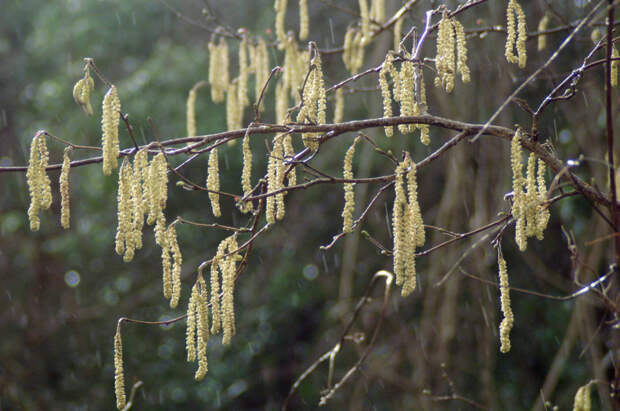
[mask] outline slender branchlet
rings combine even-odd
[[[198,381],[202,380],[208,370],[208,364],[206,351],[207,349],[207,343],[210,337],[209,329],[208,312],[207,289],[206,285],[201,273],[200,272],[197,280],[198,288],[197,296],[195,304],[196,316],[195,314],[197,333],[197,353],[199,366],[195,374],[195,379]]]
[[[388,82],[387,77],[388,73],[392,74],[394,72],[393,65],[393,55],[390,53],[388,53],[383,63],[379,73],[379,83],[381,91],[383,103],[383,111],[384,117],[392,117],[393,114],[392,109],[392,96]],[[391,137],[393,134],[393,126],[386,126],[384,130],[387,137]],[[398,81],[398,79],[393,79],[394,82]]]
[[[500,351],[503,353],[508,353],[511,347],[510,336],[510,332],[513,327],[514,321],[514,316],[512,311],[509,290],[509,283],[506,263],[501,253],[501,250],[498,250],[499,281],[501,310],[504,317],[501,322],[499,327],[500,335],[500,344],[501,342]]]
[[[385,0],[372,0],[370,12],[370,18],[376,22],[380,23],[384,22],[386,14],[385,7]]]
[[[115,385],[116,405],[119,410],[124,410],[126,406],[126,399],[124,378],[123,357],[123,351],[121,335],[121,322],[119,321],[114,339],[114,357],[115,379]]]
[[[69,181],[70,163],[70,159],[69,154],[72,149],[69,145],[64,151],[63,156],[63,160],[60,177],[59,178],[59,183],[61,198],[61,225],[64,229],[68,229],[70,226],[70,210]]]
[[[405,259],[406,248],[405,213],[407,199],[404,186],[404,176],[407,166],[407,162],[403,161],[396,166],[395,173],[395,196],[393,208],[392,224],[393,238],[393,270],[396,277],[396,285],[402,285],[404,280]]]
[[[250,59],[252,68],[255,75],[255,100],[257,104],[264,86],[268,80],[270,74],[269,61],[269,56],[266,44],[263,38],[259,36],[256,46],[253,48],[254,52]],[[259,110],[264,110],[264,105],[260,105]]]
[[[344,206],[342,214],[343,220],[343,233],[349,233],[352,231],[353,223],[353,214],[355,207],[355,200],[354,187],[355,183],[344,183]],[[355,147],[360,137],[357,137],[346,152],[344,159],[343,174],[343,178],[350,180],[354,178],[353,171],[353,159],[355,151]]]
[[[134,228],[132,221],[132,212],[131,189],[133,177],[133,171],[130,162],[125,158],[121,166],[119,173],[119,177],[117,199],[117,218],[118,222],[115,240],[115,250],[118,255],[122,255],[125,262],[129,262],[133,259],[135,247],[133,234]]]
[[[524,68],[526,64],[527,58],[526,49],[527,31],[525,15],[521,6],[516,0],[509,0],[506,12],[507,14],[507,37],[505,49],[505,55],[508,62],[513,63],[518,63],[520,68]],[[517,51],[517,55],[514,54],[514,50],[515,46]]]
[[[212,41],[208,44],[209,54],[210,54],[208,79],[211,86],[211,97],[213,102],[219,103],[224,101],[224,94],[228,87],[230,82],[229,75],[229,52],[228,45],[225,39],[221,37],[217,45]]]
[[[239,45],[238,61],[239,67],[239,75],[237,83],[237,103],[240,107],[241,110],[249,105],[248,90],[249,69],[248,60],[248,37],[244,35]]]
[[[360,11],[361,21],[362,35],[361,44],[365,45],[369,42],[371,38],[370,25],[370,12],[367,0],[358,0]]]
[[[226,113],[227,127],[228,131],[236,130],[241,128],[241,125],[243,113],[243,109],[240,105],[238,101],[238,92],[239,86],[238,81],[233,81],[229,86],[227,90],[226,107]]]
[[[179,245],[178,245],[176,229],[174,222],[168,227],[167,234],[167,241],[169,250],[172,254],[173,262],[171,277],[171,287],[170,308],[176,308],[180,297],[181,287],[181,279],[182,257]]]
[[[121,106],[116,87],[112,84],[103,99],[102,108],[102,139],[103,161],[103,174],[110,175],[113,169],[117,169],[120,149],[118,132],[118,128],[120,120],[120,114]]]
[[[248,127],[243,139],[242,145],[243,157],[243,165],[241,179],[241,183],[244,196],[248,196],[252,189],[251,183],[252,165],[252,153],[250,145],[250,137],[249,132],[250,128]],[[247,202],[244,204],[242,204],[241,209],[245,214],[253,209],[252,202]]]
[[[90,74],[89,69],[87,65],[84,71],[84,77],[77,81],[73,89],[73,95],[74,99],[79,106],[89,115],[93,116],[93,111],[90,99],[92,92],[94,88],[94,81]]]
[[[299,39],[303,41],[306,40],[309,34],[309,16],[307,0],[299,0],[300,24]]]
[[[29,164],[27,172],[27,183],[29,188],[30,200],[30,205],[28,211],[31,231],[38,231],[40,227],[39,209],[48,209],[52,204],[51,184],[50,180],[46,173],[46,168],[49,161],[49,154],[46,143],[45,135],[43,131],[38,131],[31,142]]]
[[[287,0],[275,0],[274,7],[276,13],[275,20],[275,29],[279,44],[280,49],[284,48],[286,43],[287,39],[285,28],[285,24],[287,4]]]
[[[613,87],[617,87],[618,83],[618,66],[620,65],[620,61],[618,60],[613,60],[611,63],[611,86]],[[612,50],[611,57],[617,59],[620,57],[620,54],[618,50],[615,46],[612,46]]]
[[[575,395],[574,400],[573,411],[591,411],[592,407],[590,391],[590,383],[583,386],[579,387]]]
[[[538,31],[541,32],[547,30],[550,19],[549,14],[545,13],[544,15],[539,22],[538,27]],[[547,45],[547,35],[543,34],[538,35],[537,47],[538,51],[541,51],[545,49]]]
[[[450,93],[454,89],[455,65],[455,36],[454,27],[452,23],[452,19],[448,17],[447,12],[445,12],[440,22],[437,36],[436,57],[435,61],[437,73],[435,80],[435,86],[443,88],[446,92]]]
[[[401,17],[395,22],[393,30],[394,30],[393,46],[393,50],[397,53],[399,52],[401,38],[402,36],[402,28],[404,20],[404,17]]]
[[[286,134],[283,139],[284,158],[291,158],[295,156],[295,151],[292,142],[292,138],[290,134]],[[288,186],[293,186],[297,184],[297,179],[296,170],[294,167],[287,173],[287,182]],[[283,167],[285,165],[283,161]],[[283,168],[286,169],[286,167]]]
[[[522,131],[519,127],[512,139],[511,146],[511,159],[513,191],[513,196],[512,213],[513,217],[516,221],[515,238],[517,244],[520,250],[524,252],[527,247],[525,220],[526,199],[524,189],[525,179],[522,173],[522,149],[521,145]]]
[[[213,214],[216,217],[220,217],[221,215],[219,199],[219,194],[216,192],[220,190],[218,148],[214,147],[210,152],[209,156],[208,165],[208,173],[206,181],[206,186],[208,190],[210,190],[208,195],[210,201]]]
[[[343,90],[342,88],[337,88],[335,95],[334,113],[333,122],[335,123],[339,123],[343,121],[344,115],[344,104],[345,102]]]
[[[356,74],[363,64],[365,50],[364,49],[365,44],[363,42],[363,31],[353,27],[349,27],[345,33],[343,59],[345,66],[351,74]]]

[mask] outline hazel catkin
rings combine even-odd
[[[110,176],[112,169],[117,168],[120,149],[119,143],[118,128],[120,120],[120,114],[121,106],[116,87],[112,84],[103,99],[102,108],[102,139],[103,161],[103,173]]]
[[[70,160],[69,153],[72,149],[72,147],[67,147],[64,151],[63,156],[63,160],[60,177],[59,178],[59,183],[61,198],[61,225],[64,229],[68,229],[70,226],[70,209],[69,186],[69,182]]]

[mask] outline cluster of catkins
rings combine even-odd
[[[207,343],[211,334],[216,334],[222,331],[223,335],[222,344],[229,344],[232,337],[235,333],[234,294],[234,287],[237,262],[242,258],[238,253],[238,246],[235,233],[221,242],[211,263],[210,280],[210,300],[208,300],[207,284],[204,280],[201,267],[198,273],[197,279],[192,289],[187,311],[186,344],[187,358],[188,362],[198,361],[198,368],[195,374],[195,380],[201,380],[207,373],[207,358],[206,353]],[[209,331],[208,307],[209,303],[211,307],[211,327]]]

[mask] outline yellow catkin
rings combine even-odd
[[[404,278],[402,291],[402,295],[406,296],[415,290],[417,283],[417,278],[415,264],[415,251],[416,247],[425,245],[425,231],[418,199],[417,170],[417,166],[411,159],[407,152],[407,162],[409,169],[407,173],[407,186],[408,196],[406,208],[404,215],[405,219],[404,225],[405,229],[404,240],[405,247],[404,254]]]
[[[240,107],[241,110],[249,105],[248,90],[249,69],[248,60],[248,41],[247,36],[244,36],[239,46],[238,62],[239,64],[239,75],[237,85],[237,103]]]
[[[500,351],[503,353],[507,353],[511,350],[510,332],[513,327],[514,321],[514,316],[512,311],[509,290],[509,283],[506,263],[500,251],[498,254],[499,277],[500,299],[501,310],[504,317],[501,322],[499,327],[500,335]]]
[[[250,145],[250,137],[249,132],[250,128],[248,127],[244,136],[242,145],[243,157],[243,165],[241,179],[241,183],[244,197],[245,196],[249,195],[252,190],[251,182],[252,166],[252,153]],[[253,207],[251,202],[248,202],[242,206],[242,211],[245,213],[251,211]]]
[[[173,259],[173,263],[171,277],[172,287],[171,291],[170,304],[170,308],[176,308],[180,297],[181,289],[181,278],[182,260],[182,256],[177,239],[177,235],[175,225],[171,224],[167,231],[168,246],[172,254]]]
[[[280,49],[284,48],[286,43],[287,39],[285,28],[285,24],[287,4],[287,0],[275,0],[274,7],[276,13],[275,22],[275,29],[279,44]]]
[[[92,92],[94,88],[94,81],[90,74],[88,66],[85,69],[84,77],[77,82],[74,87],[73,91],[73,95],[74,99],[88,115],[93,115],[93,111],[90,99]]]
[[[221,330],[222,320],[221,315],[219,270],[224,267],[225,258],[227,243],[228,239],[224,239],[218,246],[217,252],[212,261],[210,273],[210,299],[212,315],[211,330],[211,334],[216,334]]]
[[[71,147],[67,147],[64,151],[63,156],[63,160],[60,177],[59,178],[59,183],[61,198],[61,225],[64,229],[68,229],[70,226],[70,205],[69,186],[69,182],[70,160],[69,153],[72,149]]]
[[[50,180],[46,173],[46,168],[49,161],[49,153],[47,149],[44,131],[38,131],[31,143],[29,163],[27,174],[27,181],[31,201],[28,211],[31,231],[38,231],[40,226],[39,209],[48,209],[52,204],[51,184]]]
[[[392,96],[388,82],[387,78],[387,74],[393,72],[393,58],[392,54],[388,53],[383,63],[379,73],[379,83],[381,91],[383,104],[383,113],[384,117],[392,117],[393,114],[392,109]],[[393,126],[385,126],[384,130],[387,137],[393,137]],[[397,81],[397,78],[392,80]]]
[[[526,225],[526,236],[529,237],[535,235],[538,227],[538,212],[539,200],[536,188],[536,174],[535,170],[536,166],[536,157],[534,153],[530,153],[527,165],[526,184],[526,207],[525,211]]]
[[[361,44],[365,45],[369,42],[371,37],[370,26],[370,15],[367,0],[358,0],[360,10],[362,33],[362,37]]]
[[[160,245],[162,249],[161,253],[162,265],[162,284],[163,294],[166,299],[170,299],[172,296],[172,265],[170,253],[170,246],[167,234],[162,241]]]
[[[276,84],[275,99],[276,124],[284,124],[287,118],[288,102],[288,91],[284,82],[280,81]]]
[[[209,191],[209,198],[213,214],[216,217],[220,217],[221,215],[218,190],[220,190],[219,173],[218,148],[216,147],[211,150],[209,155],[208,166],[208,173],[206,181],[206,186]]]
[[[229,85],[229,54],[228,45],[225,39],[221,37],[217,46],[214,41],[211,41],[208,46],[210,56],[208,80],[211,87],[211,98],[213,102],[219,103],[224,101],[224,94]]]
[[[351,233],[353,226],[353,214],[355,207],[355,200],[354,187],[355,183],[349,182],[344,182],[344,206],[342,214],[343,220],[343,233]],[[355,151],[355,146],[359,139],[359,137],[357,137],[346,152],[344,159],[343,174],[343,178],[349,180],[353,179],[353,166],[352,164]]]
[[[407,174],[408,190],[408,205],[412,212],[413,224],[415,231],[410,232],[411,237],[415,239],[415,246],[420,247],[425,244],[425,230],[418,200],[417,168],[416,164],[411,160],[409,164],[409,170]]]
[[[423,70],[419,67],[414,67],[414,81],[416,89],[416,96],[415,111],[417,115],[427,112],[427,103],[425,86],[423,74]],[[420,131],[420,139],[423,144],[426,145],[430,144],[430,129],[429,125],[425,124],[417,124],[415,125]]]
[[[399,87],[400,93],[399,99],[400,109],[400,116],[402,117],[415,115],[414,109],[415,105],[413,91],[414,93],[413,72],[413,62],[409,61],[406,61],[402,63],[398,81],[400,83]],[[399,131],[404,134],[414,130],[415,125],[401,124],[398,127]]]
[[[300,21],[299,40],[306,40],[309,34],[309,16],[307,0],[300,0],[299,3],[300,17]]]
[[[399,52],[401,38],[402,36],[402,28],[404,20],[404,17],[400,17],[395,23],[394,26],[394,30],[393,49],[395,52]]]
[[[455,36],[454,27],[451,20],[445,12],[440,22],[437,36],[436,57],[435,61],[437,73],[435,80],[435,86],[442,87],[445,91],[449,93],[453,90],[455,73]]]
[[[119,321],[114,339],[114,357],[115,379],[115,385],[116,405],[119,410],[123,410],[126,406],[126,399],[124,379],[123,356],[123,351],[121,335],[121,322]]]
[[[539,201],[538,210],[538,220],[537,218],[538,225],[536,229],[536,236],[538,240],[542,240],[544,236],[544,231],[548,223],[550,217],[550,213],[547,207],[542,204],[547,201],[547,192],[545,180],[545,176],[546,166],[543,160],[539,158],[538,162],[537,177],[537,183],[538,203]]]
[[[408,163],[403,161],[396,166],[395,173],[395,196],[393,208],[392,224],[393,238],[393,270],[396,277],[396,284],[401,285],[404,280],[404,274],[405,262],[404,253],[406,252],[405,241],[407,233],[405,231],[405,218],[404,209],[407,201],[404,186],[404,173]]]
[[[466,83],[470,82],[470,71],[467,65],[467,48],[465,34],[462,24],[453,18],[451,20],[454,28],[456,40],[457,59],[456,64],[456,71],[460,74],[462,83]]]
[[[350,26],[345,33],[343,59],[346,69],[352,74],[356,74],[363,64],[365,50],[364,49],[365,44],[363,41],[364,38],[363,31]]]
[[[102,105],[102,139],[103,161],[103,173],[110,176],[112,169],[118,168],[118,157],[120,150],[118,132],[118,128],[120,120],[120,114],[121,106],[116,87],[112,85],[104,97]]]
[[[527,58],[526,49],[527,31],[525,15],[521,6],[516,0],[510,0],[507,7],[507,37],[505,49],[505,55],[508,62],[513,63],[518,63],[520,68],[524,68],[526,64]],[[514,54],[514,50],[515,46],[517,51],[517,55]]]
[[[253,70],[255,74],[255,100],[257,104],[263,88],[267,82],[270,74],[269,61],[269,55],[266,44],[263,38],[259,37],[255,48],[254,57],[254,61],[252,62]],[[264,105],[260,104],[259,109],[264,111]]]
[[[140,249],[142,246],[142,230],[144,223],[144,216],[148,205],[145,192],[145,187],[147,179],[148,167],[148,152],[146,147],[138,151],[134,159],[133,166],[133,172],[132,189],[131,193],[133,210],[132,209],[133,235],[136,249]]]
[[[549,15],[545,14],[541,19],[539,22],[538,27],[538,31],[541,32],[547,30],[550,19]],[[547,35],[543,34],[539,34],[538,36],[537,47],[538,51],[541,51],[545,49],[547,45]]]
[[[196,311],[199,291],[198,290],[198,281],[196,281],[192,288],[186,314],[186,344],[187,362],[194,362],[196,359],[196,335],[197,325],[196,323],[197,315]]]
[[[517,244],[520,250],[524,252],[527,247],[525,220],[525,213],[526,201],[524,189],[525,180],[522,173],[522,163],[521,159],[522,153],[521,141],[522,137],[522,131],[519,127],[512,139],[511,146],[511,160],[513,191],[513,198],[512,213],[513,217],[516,221],[515,238]]]
[[[270,193],[274,192],[282,188],[283,184],[283,168],[282,164],[283,152],[283,135],[277,135],[273,141],[273,148],[268,159],[267,174],[267,192]],[[281,220],[284,216],[283,192],[278,194],[270,195],[266,200],[266,219],[269,224],[274,223],[276,219]]]
[[[243,111],[242,107],[238,104],[238,89],[239,87],[237,82],[232,82],[227,90],[226,107],[226,115],[227,127],[228,131],[236,130],[242,127],[241,126]]]
[[[197,295],[196,308],[197,348],[197,354],[199,366],[195,374],[195,379],[198,381],[202,380],[208,371],[208,364],[206,352],[207,348],[207,343],[210,337],[209,330],[207,292],[206,285],[201,273],[200,272],[197,283],[199,287]]]
[[[370,12],[370,18],[376,22],[380,23],[384,22],[386,13],[385,8],[385,0],[372,0]]]
[[[238,247],[235,234],[225,240],[227,245],[227,252],[232,254],[225,258],[222,268],[222,321],[223,333],[222,344],[229,344],[232,337],[235,333],[234,295],[234,284],[236,272],[236,260],[241,257],[235,252]]]
[[[119,173],[119,177],[117,199],[117,230],[115,240],[115,250],[118,255],[122,255],[125,262],[129,262],[133,259],[134,253],[133,229],[132,220],[131,187],[133,170],[129,161],[125,158],[121,166]]]
[[[590,392],[590,383],[586,384],[586,385],[579,387],[575,395],[574,400],[573,411],[591,411],[592,408]]]
[[[165,217],[163,211],[165,210],[167,199],[167,185],[168,181],[167,170],[167,163],[164,154],[160,152],[152,159],[148,169],[148,180],[146,185],[148,208],[147,224],[151,224],[155,223],[155,239],[157,244],[163,247],[165,239]]]
[[[343,90],[342,88],[338,88],[335,93],[334,115],[333,119],[334,123],[342,123],[344,116],[344,104],[345,102]]]
[[[192,87],[189,91],[186,106],[186,123],[187,137],[197,136],[196,120],[195,113],[195,107],[198,89],[204,85],[204,82],[199,82]]]
[[[284,136],[283,142],[284,152],[284,157],[288,159],[295,157],[295,151],[292,142],[292,138],[290,134]],[[288,186],[294,186],[297,182],[296,170],[293,166],[287,175],[287,182]]]
[[[617,87],[618,83],[618,66],[620,65],[620,61],[618,60],[613,60],[611,63],[611,86],[613,87]],[[620,58],[620,54],[618,50],[614,45],[612,49],[611,57],[616,59]]]

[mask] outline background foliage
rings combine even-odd
[[[104,177],[98,165],[71,170],[72,229],[64,232],[57,223],[58,201],[42,217],[41,232],[30,233],[26,213],[28,199],[24,173],[3,173],[0,178],[0,279],[3,283],[0,350],[0,409],[109,409],[113,407],[112,339],[119,316],[158,321],[183,314],[196,264],[212,255],[225,233],[182,226],[177,229],[184,258],[182,303],[177,311],[170,311],[161,297],[160,255],[148,229],[144,248],[129,265],[114,253],[113,241],[116,222],[116,176]],[[459,395],[495,410],[531,408],[551,374],[557,383],[549,400],[563,409],[570,407],[577,387],[612,373],[607,344],[615,331],[599,326],[606,313],[596,299],[587,296],[562,302],[515,292],[511,293],[516,320],[511,353],[502,356],[497,348],[498,296],[496,287],[463,275],[468,272],[484,280],[496,281],[496,254],[487,239],[472,249],[479,235],[418,259],[419,289],[405,300],[394,292],[378,342],[360,373],[327,405],[336,409],[471,409],[466,401],[437,401],[440,396],[452,394],[450,383]],[[200,384],[193,381],[194,366],[185,363],[184,322],[167,327],[127,326],[124,331],[126,381],[143,380],[135,409],[278,409],[295,379],[336,340],[375,270],[391,267],[391,261],[355,231],[326,253],[318,249],[341,230],[342,187],[320,186],[287,195],[287,217],[258,242],[236,291],[237,335],[226,348],[216,340],[209,342],[209,374]],[[72,100],[71,88],[83,68],[83,57],[91,57],[119,90],[124,112],[128,112],[141,143],[185,135],[185,100],[191,85],[207,77],[206,45],[211,35],[201,25],[214,27],[201,2],[8,0],[0,14],[0,166],[27,164],[27,145],[40,128],[78,144],[98,145],[100,106],[94,103],[95,117],[87,118]],[[503,194],[510,192],[509,143],[484,136],[476,144],[462,144],[417,174],[424,223],[466,233],[510,210]],[[573,234],[587,264],[602,273],[609,263],[608,242],[588,243],[610,232],[582,197],[572,197],[554,204],[544,242],[532,241],[524,254],[515,249],[511,227],[502,244],[513,286],[553,295],[566,295],[576,290],[564,230]],[[468,38],[472,84],[458,84],[451,96],[431,87],[432,74],[426,74],[430,113],[470,122],[484,122],[511,91],[557,47],[567,32],[550,35],[548,50],[536,54],[534,40],[528,42],[528,67],[524,71],[504,61],[504,33],[491,32]],[[541,120],[541,136],[553,145],[560,160],[587,156],[575,173],[606,191],[604,128],[603,72],[601,68],[586,73],[573,100],[551,106]],[[260,34],[273,27],[273,1],[208,2],[219,22]],[[572,69],[578,66],[591,45],[588,29],[520,96],[535,105]],[[354,18],[322,1],[310,1],[312,39],[325,49],[340,46],[347,26]],[[383,114],[375,75],[356,82],[357,93],[347,96],[346,119],[378,118]],[[204,221],[212,218],[205,194],[185,191],[171,183],[167,215]],[[380,129],[368,131],[384,149],[399,153],[406,148],[419,160],[450,137],[449,131],[431,128],[431,147],[422,146],[416,138],[398,134],[387,140]],[[495,0],[458,17],[467,30],[505,24],[505,2]],[[197,102],[198,131],[204,133],[226,129],[224,105],[214,105],[203,88]],[[328,142],[312,165],[332,175],[340,175],[343,155],[355,135],[351,134]],[[567,22],[585,15],[579,4],[543,0],[523,3],[531,32],[548,6],[560,11]],[[383,195],[362,227],[383,244],[392,244],[387,225],[392,192]],[[362,144],[355,159],[356,177],[392,174],[394,166]],[[326,383],[326,368],[319,369],[301,387],[293,403],[296,409],[314,408]],[[221,151],[223,190],[238,192],[241,156],[239,145]],[[364,68],[378,66],[391,46],[392,36],[385,32],[368,47]],[[339,54],[322,57],[328,86],[348,77]],[[351,366],[367,342],[347,345],[338,358],[336,372],[341,374]],[[353,332],[372,331],[381,307],[379,299],[365,309]],[[529,124],[527,114],[512,104],[495,122],[502,125]],[[405,27],[422,26],[424,11],[440,3],[422,0],[408,14]],[[206,157],[186,170],[187,176],[201,182],[206,172]],[[358,207],[367,202],[379,186],[356,186]],[[225,203],[222,224],[237,223],[240,216],[231,202]],[[60,161],[63,147],[49,143],[53,164]],[[287,25],[297,27],[296,2],[291,2]],[[268,91],[265,118],[273,120],[273,93]],[[437,244],[446,236],[434,230],[426,244]],[[92,102],[101,101],[105,88],[97,84]],[[266,153],[261,137],[252,141],[257,153]],[[282,54],[272,49],[271,65],[281,64]],[[438,281],[459,261],[459,268],[438,286]],[[428,41],[424,56],[434,57],[434,41]],[[595,279],[595,274],[583,270],[581,283]],[[355,10],[357,1],[333,2]],[[401,2],[388,0],[388,11],[395,11]],[[130,145],[126,132],[121,130],[121,145]],[[604,383],[598,387],[602,399],[608,395]],[[49,174],[56,185],[57,172]]]

